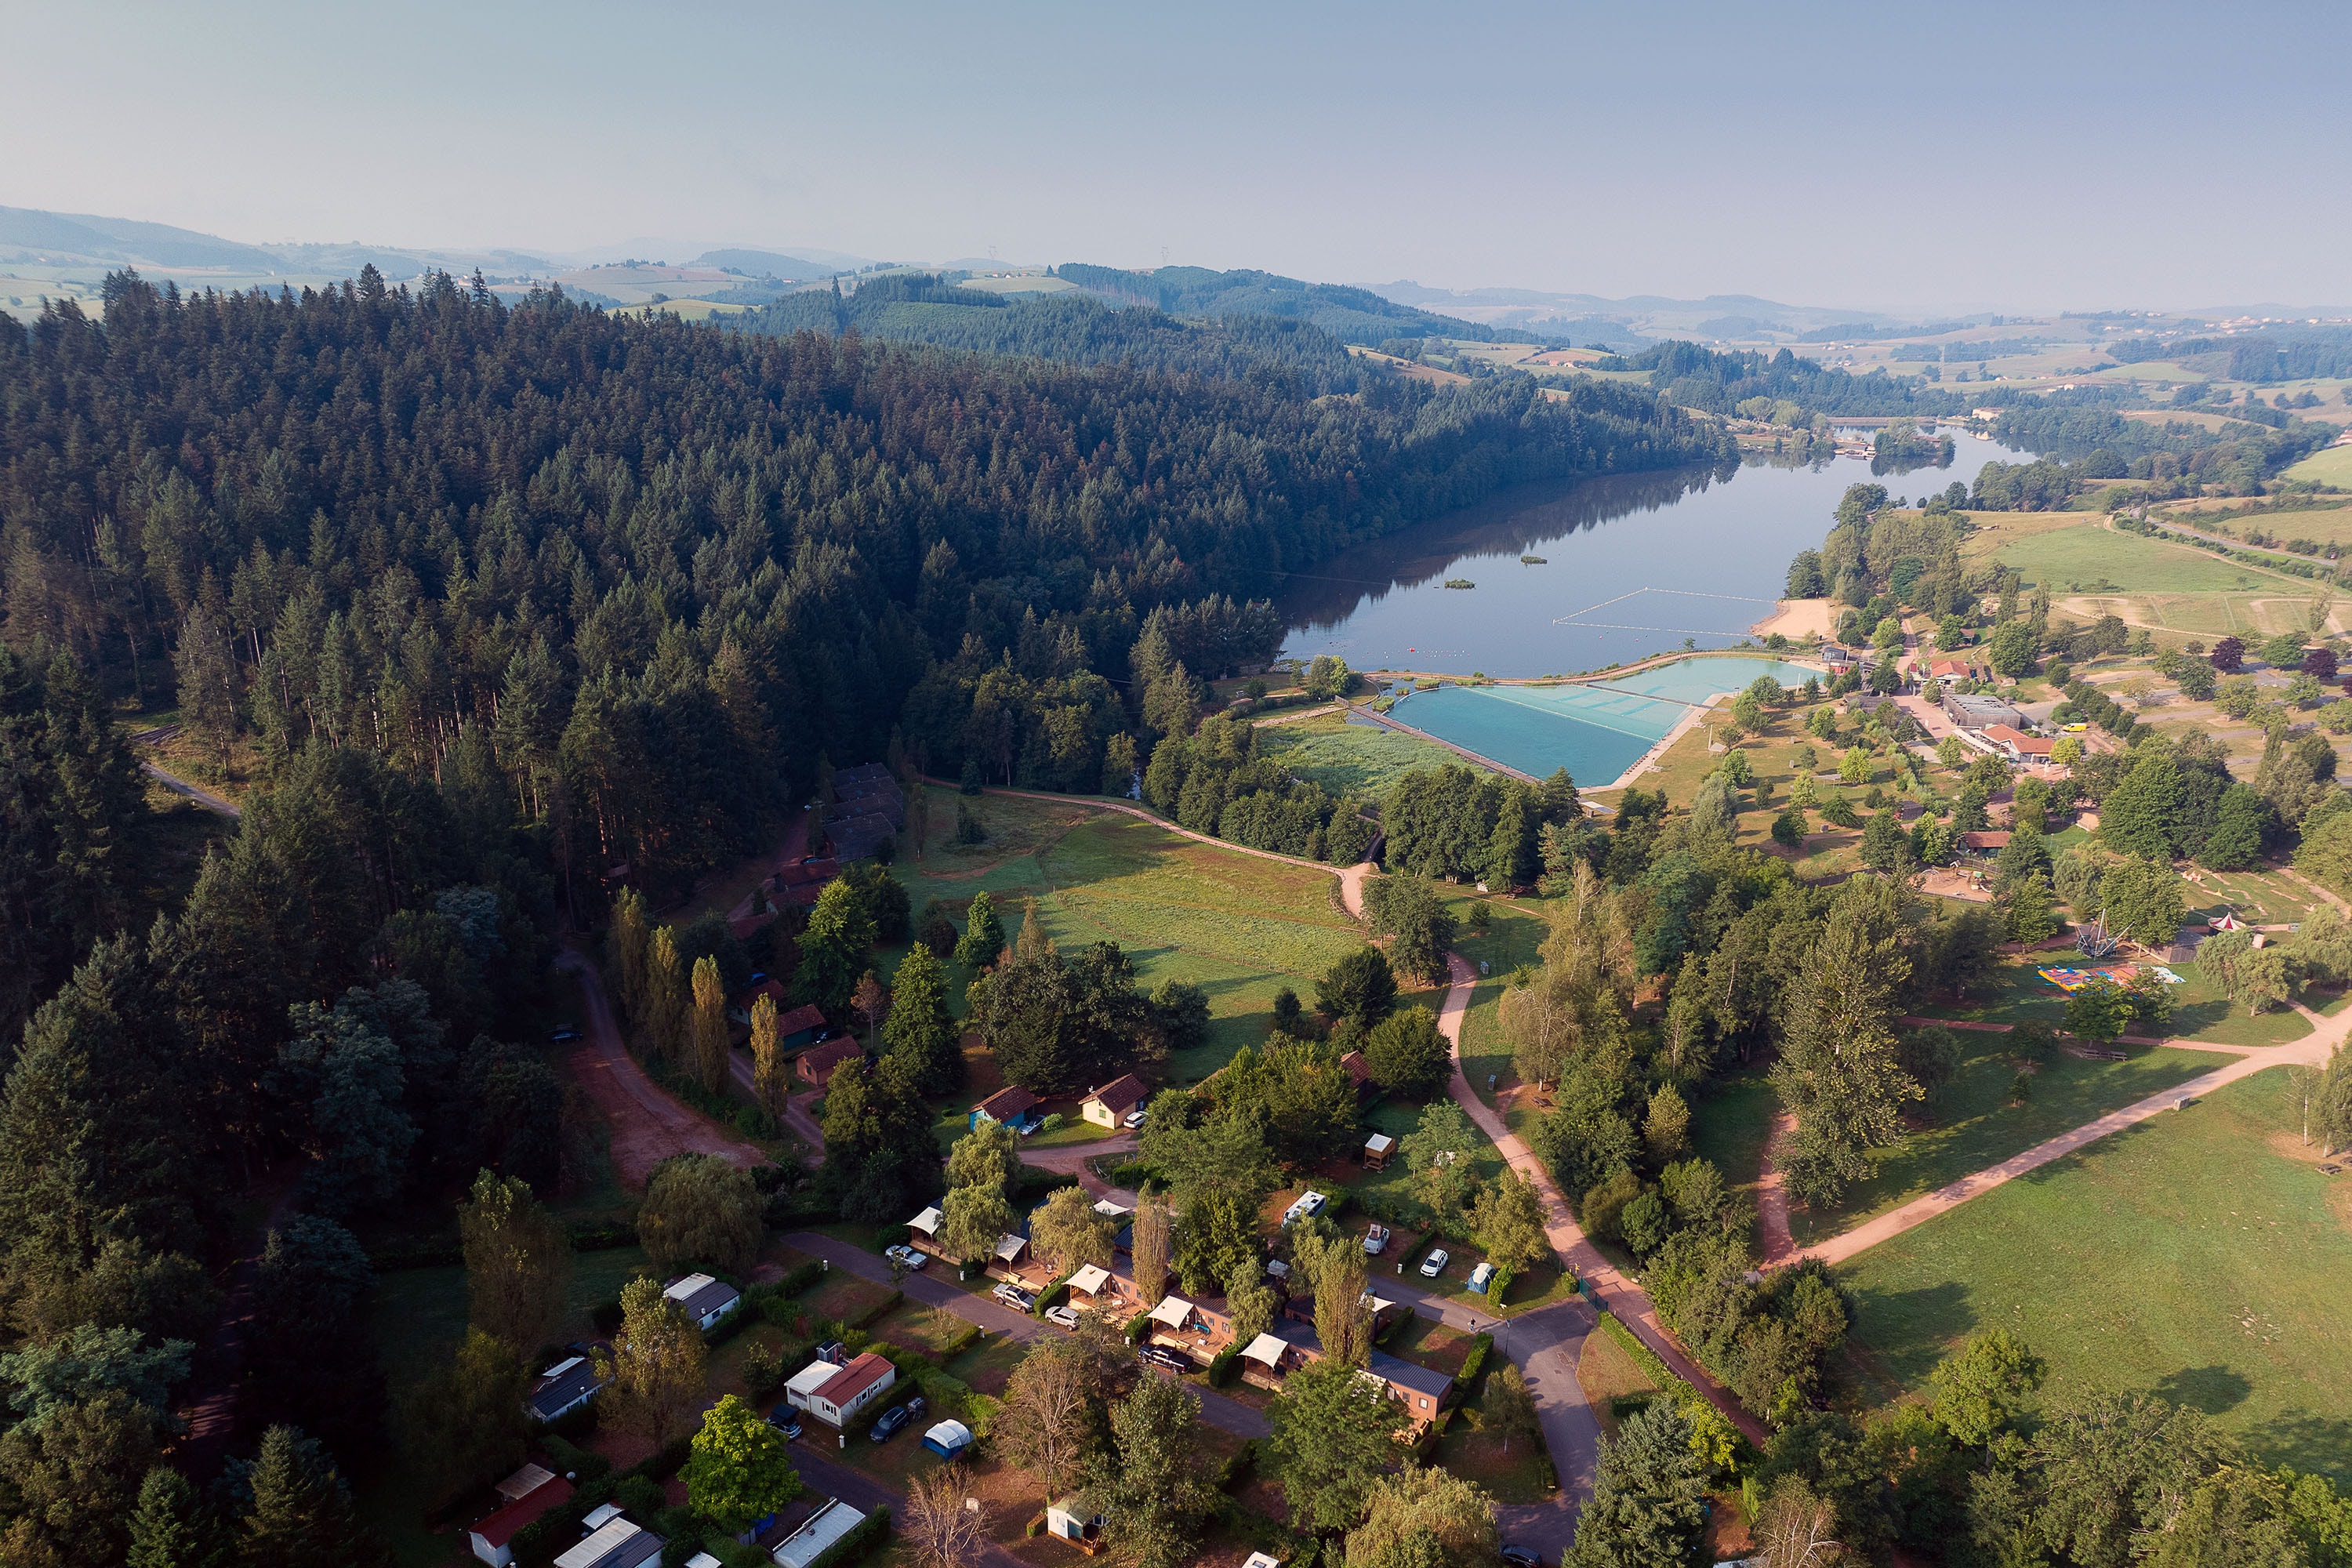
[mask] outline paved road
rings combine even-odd
[[[1054,1325],[1004,1307],[987,1297],[973,1294],[950,1280],[919,1272],[907,1274],[898,1284],[909,1299],[946,1310],[987,1330],[1027,1342],[1064,1332]],[[798,1232],[784,1237],[785,1244],[873,1282],[888,1285],[891,1274],[887,1261],[850,1244],[814,1233]],[[1202,1405],[1202,1418],[1221,1429],[1246,1438],[1268,1436],[1272,1428],[1259,1411],[1213,1390],[1192,1389]]]

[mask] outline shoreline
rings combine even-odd
[[[1731,693],[1717,693],[1710,696],[1704,706],[1696,707],[1682,717],[1670,731],[1610,784],[1592,786],[1595,791],[1629,789],[1640,776],[1656,765],[1674,744],[1711,713],[1714,705]]]

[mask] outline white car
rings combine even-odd
[[[1377,1256],[1381,1253],[1391,1237],[1391,1232],[1384,1226],[1375,1223],[1370,1225],[1363,1238],[1363,1249],[1368,1256]]]
[[[1066,1305],[1057,1305],[1048,1309],[1044,1315],[1047,1321],[1074,1332],[1079,1326],[1080,1321],[1078,1313],[1073,1309]]]
[[[897,1263],[909,1271],[919,1271],[927,1266],[929,1256],[904,1245],[887,1247],[884,1255],[887,1260]]]
[[[1420,1266],[1419,1271],[1422,1277],[1434,1279],[1441,1275],[1450,1260],[1449,1254],[1442,1247],[1429,1253]]]
[[[1142,1108],[1139,1107],[1127,1114],[1123,1121],[1124,1127],[1129,1130],[1139,1129],[1146,1120],[1146,1110]]]

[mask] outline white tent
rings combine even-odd
[[[1244,1358],[1259,1363],[1270,1369],[1277,1368],[1286,1347],[1286,1342],[1269,1333],[1260,1333],[1239,1353]]]
[[[936,1206],[928,1206],[907,1223],[910,1229],[919,1231],[936,1241],[938,1230],[943,1220],[943,1213]]]
[[[1008,1233],[1002,1237],[994,1251],[994,1257],[1000,1262],[1010,1264],[1017,1261],[1028,1246],[1027,1240],[1016,1234]]]
[[[1091,1296],[1102,1290],[1111,1278],[1108,1270],[1098,1266],[1087,1265],[1072,1275],[1068,1282],[1071,1291]]]
[[[1173,1329],[1181,1329],[1193,1311],[1192,1304],[1180,1298],[1171,1296],[1165,1298],[1154,1308],[1150,1315],[1151,1321]]]
[[[955,1458],[973,1441],[973,1433],[961,1421],[949,1419],[935,1425],[925,1433],[923,1442],[925,1447],[947,1458]]]

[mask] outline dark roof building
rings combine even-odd
[[[572,1356],[550,1367],[536,1382],[526,1397],[526,1414],[530,1419],[543,1423],[551,1422],[588,1403],[600,1386],[592,1363],[585,1356]]]
[[[975,1127],[983,1120],[995,1121],[1024,1129],[1034,1118],[1033,1111],[1040,1102],[1038,1097],[1030,1091],[1016,1085],[1003,1088],[975,1105],[969,1120],[970,1125]]]

